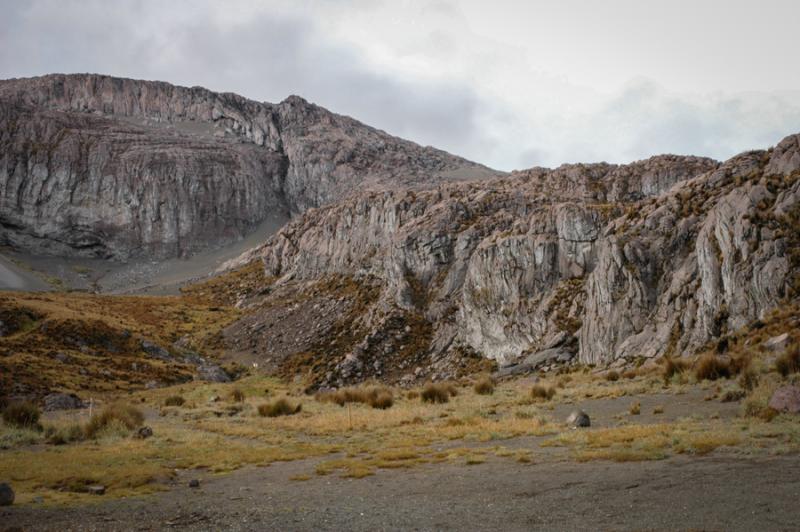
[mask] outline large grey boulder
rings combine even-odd
[[[78,409],[84,408],[86,406],[83,400],[74,394],[58,393],[52,393],[47,395],[43,398],[44,408],[45,411],[52,411]]]
[[[791,385],[781,387],[774,391],[768,406],[779,412],[795,414],[800,413],[800,387]]]

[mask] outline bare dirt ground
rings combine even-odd
[[[433,465],[409,471],[382,471],[372,477],[353,479],[325,476],[301,482],[289,478],[310,467],[303,462],[279,463],[266,468],[249,468],[226,476],[205,478],[199,490],[181,486],[169,492],[135,499],[108,501],[89,506],[62,509],[12,508],[0,512],[1,530],[465,530],[474,529],[527,530],[800,530],[800,458],[791,456],[750,459],[726,457],[676,458],[653,462],[624,463],[594,462],[579,464],[567,462],[520,464],[495,459],[475,466]]]

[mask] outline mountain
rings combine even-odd
[[[289,216],[335,201],[357,191],[424,187],[444,181],[470,179],[494,174],[490,169],[444,152],[405,141],[292,96],[278,104],[260,103],[229,93],[217,93],[198,87],[188,88],[162,83],[88,74],[58,75],[0,81],[0,243],[36,253],[78,257],[125,259],[133,257],[162,258],[181,256],[242,238],[270,215]]]
[[[260,296],[240,294],[239,306],[254,309],[245,322],[229,329],[230,346],[294,371],[301,358],[314,370],[318,386],[332,386],[373,377],[403,380],[456,377],[468,361],[488,357],[510,371],[571,363],[625,365],[663,356],[677,356],[711,348],[724,354],[727,335],[767,318],[775,307],[797,301],[800,294],[800,135],[792,135],[771,149],[744,153],[722,163],[700,157],[660,156],[622,166],[604,164],[566,165],[553,170],[537,168],[479,182],[444,184],[432,190],[367,192],[299,216],[262,245],[227,266],[235,267],[261,260],[267,280],[259,284]],[[290,343],[279,343],[296,311],[316,325],[311,335],[289,330]],[[352,335],[343,342],[345,323],[331,323],[329,301],[338,302]],[[343,279],[352,279],[359,290],[343,291]],[[325,296],[332,275],[337,279],[333,293]]]

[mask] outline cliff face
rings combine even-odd
[[[800,136],[791,136],[772,150],[749,152],[722,163],[695,157],[662,156],[628,165],[567,165],[554,170],[534,169],[500,179],[440,186],[428,191],[367,193],[337,204],[307,212],[239,261],[261,257],[267,272],[282,284],[323,278],[330,273],[379,280],[383,293],[371,311],[373,331],[342,362],[379,356],[368,352],[383,322],[380,315],[419,315],[433,328],[427,348],[433,369],[450,354],[472,351],[505,365],[522,362],[534,365],[555,360],[618,365],[642,357],[691,353],[724,334],[763,316],[783,300],[800,296]],[[323,384],[336,383],[336,372]]]
[[[449,154],[401,140],[292,96],[280,104],[258,103],[233,94],[219,94],[204,89],[94,75],[55,75],[0,82],[0,224],[4,230],[0,240],[36,252],[121,258],[140,255],[162,257],[183,255],[206,246],[241,237],[275,210],[293,214],[337,200],[356,190],[422,186],[442,180],[467,179],[492,173],[488,169]]]

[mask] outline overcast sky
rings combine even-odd
[[[235,92],[257,100],[279,102],[291,93],[418,143],[433,145],[502,170],[568,162],[628,162],[660,153],[696,154],[725,159],[743,150],[771,146],[787,134],[800,132],[800,70],[797,66],[799,2],[795,0],[663,0],[456,1],[364,0],[276,1],[84,0],[0,0],[0,78],[21,77],[56,72],[96,72]]]

